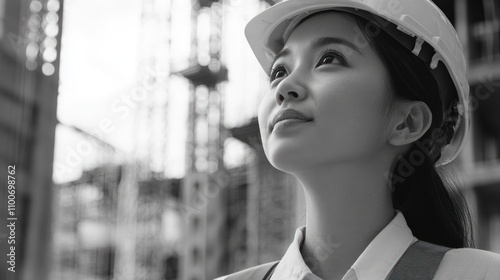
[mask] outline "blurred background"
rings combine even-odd
[[[276,2],[268,0],[0,0],[0,161],[4,176],[0,193],[0,221],[7,221],[7,165],[16,165],[16,260],[16,273],[7,272],[8,228],[0,226],[0,279],[132,279],[197,280],[210,279],[255,265],[280,259],[291,241],[296,228],[304,223],[304,201],[299,183],[292,177],[275,170],[264,157],[256,117],[259,101],[267,86],[266,76],[251,53],[244,38],[243,28],[252,17]],[[500,2],[496,0],[435,0],[455,26],[469,58],[473,130],[465,148],[452,167],[456,170],[475,222],[477,247],[500,253]]]

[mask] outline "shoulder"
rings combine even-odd
[[[272,262],[271,262],[252,267],[249,268],[235,273],[220,277],[219,277],[214,280],[228,280],[239,279],[243,280],[248,279],[256,280],[257,279],[262,279],[271,267],[279,261],[274,261]]]
[[[458,249],[452,249],[447,252],[441,262],[434,279],[498,279],[500,272],[500,254],[478,249],[468,248],[462,248]]]

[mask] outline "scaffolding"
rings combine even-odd
[[[186,151],[186,173],[183,185],[183,204],[195,210],[185,217],[185,239],[181,279],[211,279],[217,277],[223,267],[224,250],[218,245],[223,242],[224,206],[224,183],[219,179],[224,176],[223,153],[223,132],[224,106],[223,84],[227,79],[227,70],[222,62],[221,54],[222,31],[224,2],[222,1],[197,0],[192,2],[191,25],[191,51],[191,67],[177,72],[190,81],[192,87],[190,95],[188,123],[188,137]]]
[[[144,102],[140,103],[136,123],[137,138],[134,156],[138,156],[137,161],[131,160],[125,170],[125,175],[120,185],[120,197],[117,204],[124,207],[117,225],[119,234],[126,235],[119,238],[125,242],[117,242],[117,257],[115,263],[115,279],[159,279],[162,271],[161,223],[161,219],[164,203],[160,198],[164,198],[161,194],[165,187],[165,183],[157,180],[165,178],[168,122],[167,117],[169,96],[167,78],[169,71],[170,30],[171,9],[172,1],[148,0],[142,0],[141,35],[139,51],[139,76],[138,85],[142,93],[146,95]],[[154,182],[152,186],[146,187],[140,182]]]

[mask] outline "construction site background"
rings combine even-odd
[[[251,53],[243,35],[243,27],[253,16],[276,2],[271,0],[130,0],[125,1],[65,0],[0,0],[0,167],[4,173],[0,197],[0,221],[16,228],[0,226],[0,279],[118,279],[205,280],[281,258],[292,239],[295,229],[305,222],[304,199],[299,181],[273,168],[264,156],[256,116],[257,106],[267,86],[266,76]],[[500,253],[500,52],[500,4],[495,0],[435,0],[457,29],[469,61],[468,77],[471,87],[472,134],[465,148],[451,168],[458,174],[475,223],[477,247]],[[15,186],[15,193],[9,192],[9,185]]]

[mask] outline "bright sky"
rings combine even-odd
[[[150,33],[161,32],[161,27],[153,32],[148,28],[146,33],[141,22],[142,0],[65,0],[64,11],[58,107],[58,118],[64,124],[75,126],[95,135],[119,149],[127,157],[134,156],[134,148],[138,143],[147,144],[148,136],[140,131],[148,128],[136,122],[141,118],[139,108],[147,103],[137,89],[141,79],[140,63],[145,54],[144,38]],[[262,90],[263,73],[252,54],[244,38],[243,29],[246,23],[260,8],[258,1],[226,0],[223,55],[229,70],[229,80],[225,85],[226,105],[226,126],[231,127],[243,124],[255,115]],[[58,126],[56,133],[56,141],[54,175],[55,182],[62,182],[78,178],[82,170],[113,159],[110,153],[105,151],[98,145],[64,126]],[[167,148],[165,156],[167,160],[167,175],[173,177],[183,176],[185,165],[186,124],[188,104],[189,88],[187,81],[176,76],[165,81],[163,92],[169,97],[168,117]],[[189,1],[181,0],[173,0],[172,27],[172,49],[163,58],[169,59],[173,67],[180,69],[187,66],[190,46],[189,27]],[[237,163],[241,158],[241,145],[232,140],[227,150],[231,155],[228,160]],[[165,0],[163,5],[169,4]]]

